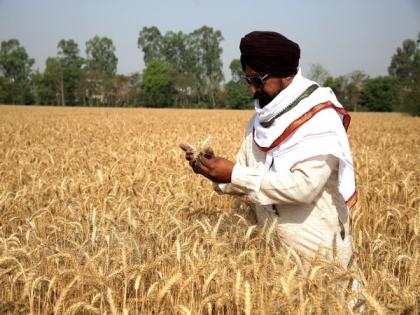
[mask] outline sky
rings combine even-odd
[[[143,53],[137,46],[139,31],[145,26],[157,26],[163,35],[168,31],[189,33],[205,25],[221,31],[224,38],[221,44],[223,67],[226,79],[230,78],[229,64],[232,60],[240,58],[239,45],[240,39],[249,32],[256,30],[267,30],[279,32],[300,45],[301,49],[300,65],[304,74],[308,74],[312,64],[321,64],[333,76],[345,75],[355,70],[363,71],[372,77],[386,75],[392,56],[405,39],[416,39],[420,30],[420,0],[255,0],[136,0],[0,0],[0,41],[16,38],[35,61],[34,69],[44,70],[46,59],[57,55],[57,44],[62,39],[73,39],[78,43],[81,55],[85,57],[85,42],[96,35],[112,38],[118,59],[118,73],[125,74],[140,72],[144,69]]]

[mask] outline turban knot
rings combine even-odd
[[[298,70],[300,51],[299,45],[280,34],[275,32],[255,31],[246,35],[242,38],[240,43],[241,59],[242,68],[245,69],[246,64],[261,75],[268,74],[277,77],[285,77],[296,74]]]

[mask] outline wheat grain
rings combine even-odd
[[[182,276],[181,273],[177,273],[169,279],[163,288],[159,293],[158,298],[159,301],[166,295],[174,284],[180,280]]]
[[[244,300],[245,308],[245,313],[246,315],[250,315],[252,310],[252,302],[251,289],[250,285],[248,281],[246,281],[245,284],[245,302]]]
[[[79,276],[75,276],[71,282],[61,291],[60,295],[57,300],[54,307],[54,313],[57,314],[60,310],[65,299],[65,298],[72,287],[80,278]]]
[[[276,225],[257,226],[252,207],[243,199],[216,195],[207,180],[190,172],[175,145],[185,134],[190,139],[205,139],[195,144],[197,154],[210,145],[205,140],[210,133],[220,156],[233,160],[243,135],[243,127],[252,115],[251,111],[207,111],[124,109],[22,107],[0,106],[0,288],[0,307],[14,307],[13,313],[86,313],[189,314],[212,313],[236,314],[248,312],[261,314],[294,313],[353,313],[361,310],[349,308],[349,301],[359,298],[363,290],[367,295],[364,306],[367,312],[415,314],[419,312],[418,294],[420,281],[418,243],[420,228],[418,158],[419,119],[397,114],[355,113],[349,132],[357,178],[358,202],[350,211],[351,231],[355,252],[346,269],[319,257],[309,261],[302,260],[298,253],[283,245],[276,232]],[[360,280],[362,288],[352,290],[345,285],[353,277]],[[332,256],[339,254],[338,236],[332,248]]]
[[[115,305],[114,299],[113,297],[111,288],[107,288],[107,300],[109,304],[111,312],[112,315],[116,315],[119,314]]]

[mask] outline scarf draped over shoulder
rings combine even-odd
[[[282,91],[265,107],[261,108],[256,99],[255,104],[256,115],[253,120],[254,136],[254,142],[261,151],[269,152],[280,161],[285,167],[292,168],[296,163],[318,155],[335,155],[339,161],[339,191],[345,200],[348,206],[352,206],[356,201],[355,178],[350,148],[346,132],[350,122],[350,117],[330,88],[320,87],[314,82],[303,77],[300,68],[290,85]]]

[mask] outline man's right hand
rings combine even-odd
[[[195,161],[194,151],[192,147],[186,144],[180,144],[179,146],[185,153],[185,159],[189,162],[190,166],[192,166],[194,159]]]
[[[213,149],[209,147],[207,148],[196,156],[194,150],[190,146],[185,144],[181,144],[180,147],[185,153],[185,158],[189,163],[194,173],[202,175],[214,182],[221,183],[229,183],[231,180],[231,176],[234,164],[234,163],[228,160],[221,157],[216,157]]]

